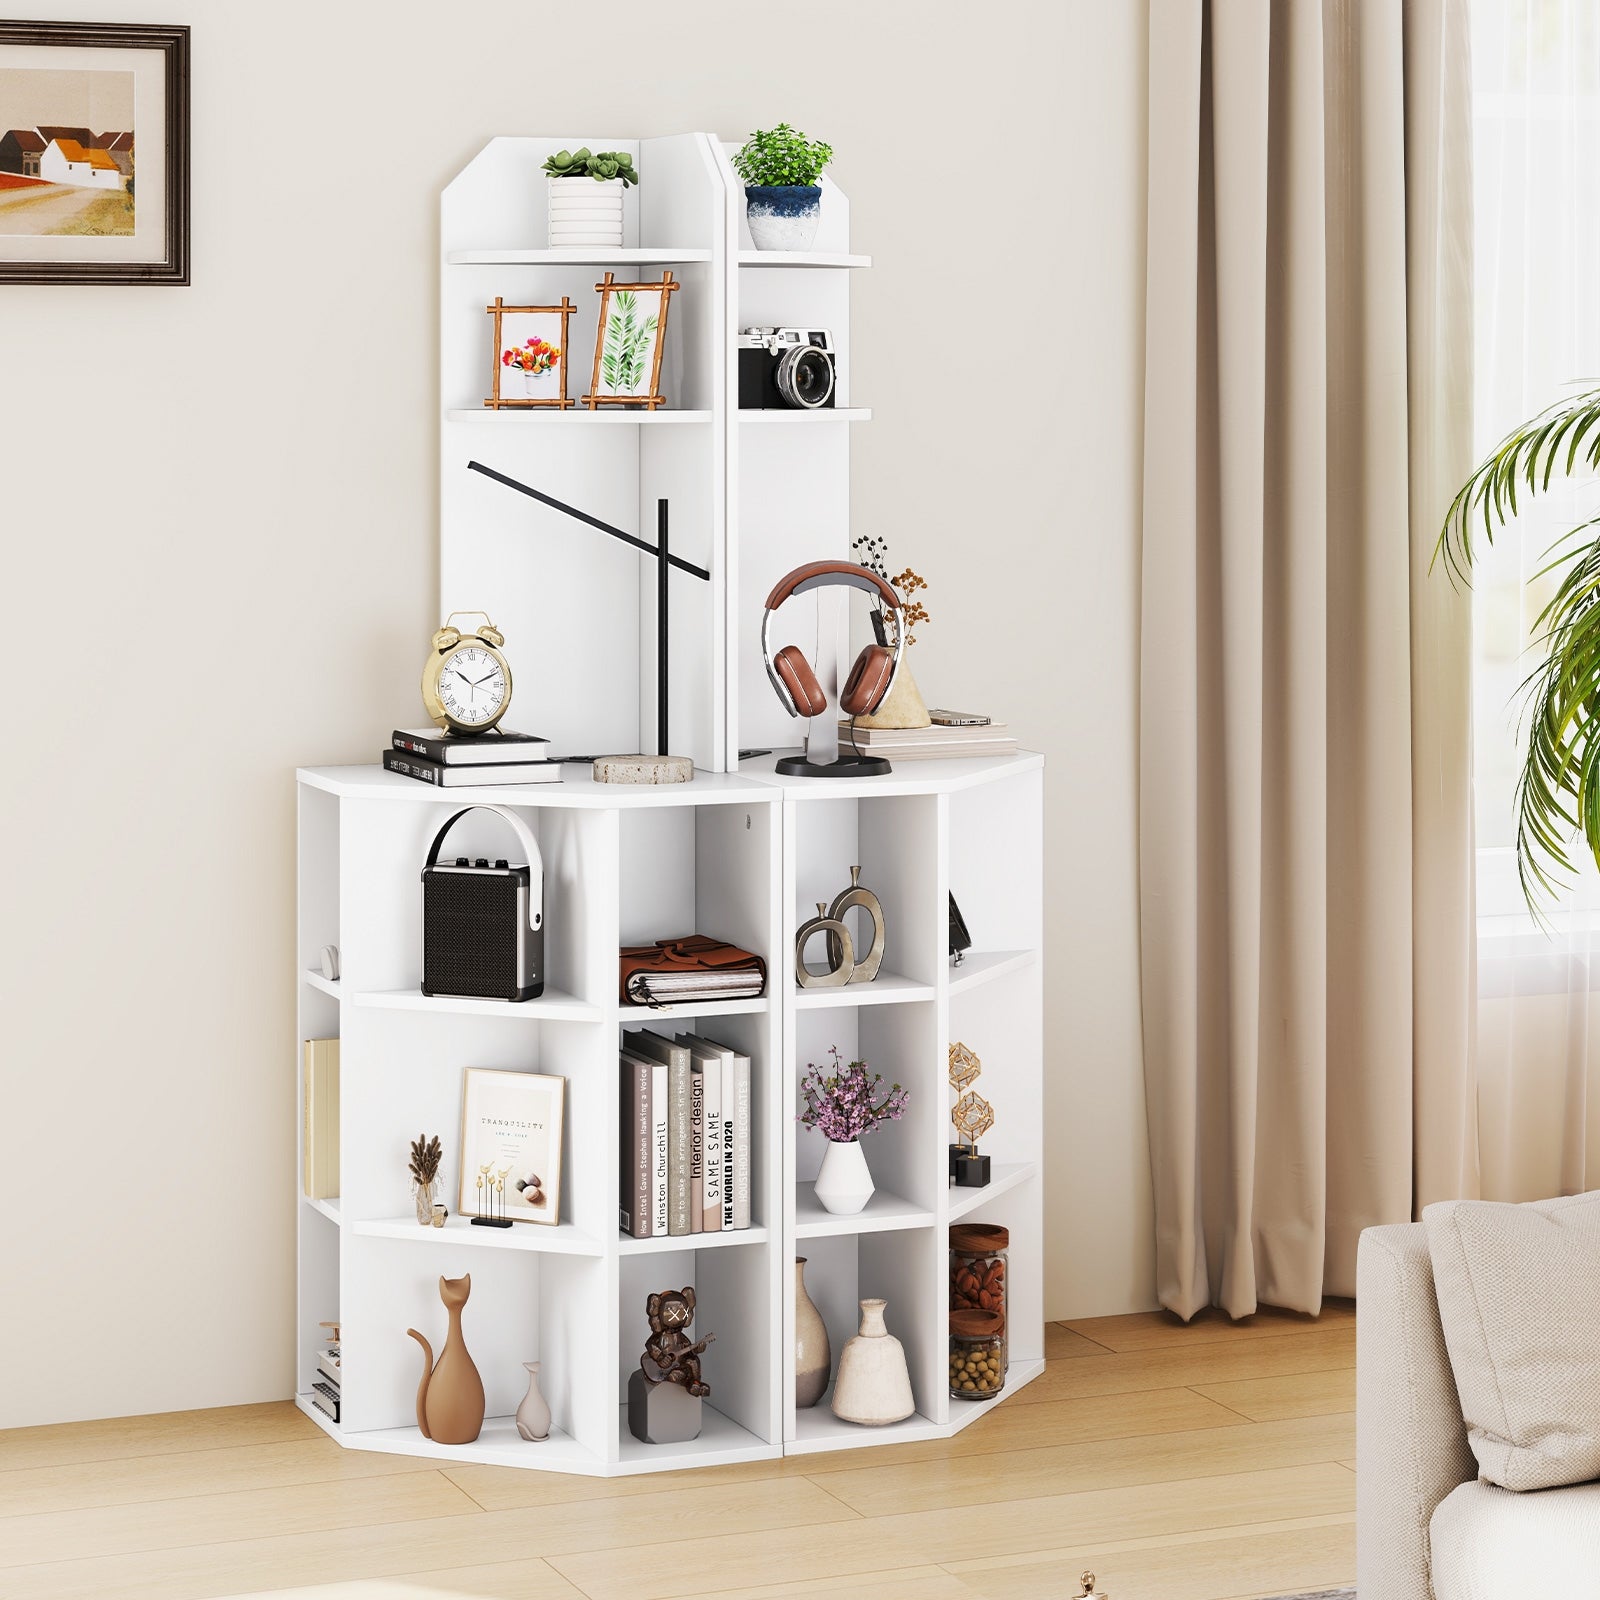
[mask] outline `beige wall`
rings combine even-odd
[[[782,116],[833,141],[863,247],[881,263],[857,288],[857,386],[880,418],[857,435],[856,519],[894,531],[896,552],[926,571],[935,615],[918,672],[942,700],[999,707],[1050,755],[1051,1314],[1107,1312],[1150,1303],[1148,1195],[1139,1075],[1132,814],[1142,109],[1138,7],[1028,0],[976,15],[968,4],[682,0],[671,9],[624,0],[571,29],[526,0],[447,8],[406,3],[191,4],[158,11],[194,26],[193,288],[0,288],[0,571],[14,642],[33,651],[11,676],[0,997],[4,1004],[4,1135],[0,1425],[259,1400],[290,1393],[294,1200],[292,910],[294,764],[370,758],[383,732],[415,711],[415,672],[435,615],[436,214],[439,189],[490,135],[597,125],[623,136],[702,126],[732,136]],[[928,346],[953,336],[974,341],[953,374]],[[101,19],[148,20],[144,0],[103,0]],[[965,398],[939,404],[929,374],[957,380]],[[23,724],[22,702],[51,705],[55,720]]]

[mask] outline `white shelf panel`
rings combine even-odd
[[[833,423],[854,423],[870,421],[873,414],[870,408],[851,407],[804,409],[778,408],[752,408],[739,410],[737,414],[741,422],[815,426]]]
[[[878,1188],[861,1212],[849,1215],[829,1213],[816,1198],[814,1183],[803,1183],[796,1186],[794,1236],[798,1239],[877,1232],[933,1226],[937,1221],[936,1215],[889,1191]]]
[[[785,1445],[785,1454],[804,1454],[851,1448],[859,1448],[946,1437],[950,1430],[917,1413],[901,1422],[880,1426],[870,1426],[848,1422],[836,1417],[830,1408],[831,1389],[814,1407],[797,1410],[795,1414],[795,1437]]]
[[[341,1224],[342,1216],[339,1198],[311,1198],[302,1194],[302,1201],[309,1208],[320,1213],[336,1224]]]
[[[754,268],[808,269],[863,269],[872,267],[872,256],[863,254],[787,251],[740,250],[737,261],[741,267]]]
[[[548,984],[542,996],[522,1002],[424,995],[419,990],[361,991],[354,995],[354,1003],[360,1007],[466,1015],[489,1018],[497,1017],[523,1021],[599,1021],[605,1014],[605,1008],[584,1002]]]
[[[338,1424],[316,1407],[310,1394],[297,1393],[294,1398],[297,1408],[332,1438],[342,1443],[348,1438]]]
[[[698,1438],[681,1444],[651,1445],[637,1440],[628,1428],[626,1403],[619,1408],[619,1464],[610,1470],[625,1474],[701,1467],[778,1458],[783,1451],[780,1445],[766,1442],[707,1403],[702,1406],[702,1428]]]
[[[1008,1398],[1019,1388],[1042,1375],[1045,1369],[1045,1362],[1041,1359],[1022,1361],[1013,1359],[1007,1372],[1005,1385],[1001,1393],[987,1401],[958,1400],[952,1396],[950,1402],[951,1422],[945,1432],[951,1436],[995,1410],[997,1405],[1003,1406]]]
[[[618,1237],[618,1249],[621,1254],[658,1254],[689,1250],[696,1251],[767,1243],[770,1235],[765,1227],[664,1236],[641,1239],[625,1235]]]
[[[338,980],[329,980],[319,970],[303,969],[302,979],[309,986],[337,999],[341,998],[342,991]]]
[[[1037,960],[1037,951],[1030,950],[987,952],[969,951],[961,964],[950,969],[949,993],[955,996],[1034,965]]]
[[[919,983],[897,974],[881,970],[877,977],[870,982],[823,988],[796,988],[793,995],[793,1003],[796,1010],[809,1010],[929,1001],[936,998],[936,986]]]
[[[652,246],[600,250],[590,247],[531,249],[458,249],[445,252],[447,264],[459,266],[610,266],[709,262],[712,258],[710,250],[667,246]]]
[[[693,780],[685,784],[635,785],[596,783],[587,764],[566,764],[561,782],[541,785],[441,788],[390,772],[375,764],[298,768],[297,777],[306,784],[346,798],[394,800],[462,807],[477,804],[496,804],[517,807],[606,809],[623,809],[724,804],[753,804],[782,798],[777,786],[749,776],[697,771]]]
[[[739,773],[742,777],[770,784],[782,790],[788,798],[821,800],[895,794],[926,794],[949,793],[980,786],[1024,772],[1043,769],[1044,757],[1036,752],[1024,751],[1005,757],[974,757],[904,762],[883,776],[819,780],[776,774],[775,763],[783,757],[800,753],[797,748],[781,748],[740,761]]]
[[[623,1025],[633,1020],[643,1024],[659,1018],[678,1016],[713,1018],[723,1016],[757,1014],[769,1011],[771,1002],[765,995],[729,1000],[710,1000],[655,1006],[626,1004],[618,1007]]]
[[[357,1236],[400,1239],[433,1246],[468,1247],[594,1257],[605,1255],[603,1243],[566,1223],[555,1227],[534,1223],[514,1223],[508,1228],[475,1227],[468,1218],[452,1213],[442,1228],[420,1226],[414,1215],[349,1222],[348,1227]]]
[[[513,1417],[486,1418],[476,1442],[457,1446],[440,1444],[425,1438],[415,1426],[385,1430],[339,1431],[336,1436],[355,1447],[411,1456],[590,1475],[602,1474],[606,1469],[599,1457],[553,1425],[548,1439],[536,1442],[525,1441],[518,1435]]]
[[[451,423],[491,423],[506,426],[563,428],[567,427],[664,425],[709,423],[712,417],[711,411],[692,409],[603,407],[593,410],[581,406],[564,411],[548,408],[450,408],[444,414]]]
[[[1017,1163],[995,1163],[991,1165],[992,1179],[984,1188],[965,1188],[951,1185],[948,1190],[948,1200],[945,1210],[945,1221],[952,1222],[964,1217],[1001,1195],[1021,1185],[1036,1175],[1038,1169],[1034,1162]]]

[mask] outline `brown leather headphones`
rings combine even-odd
[[[871,714],[882,704],[891,687],[903,653],[907,631],[899,617],[903,604],[893,588],[879,575],[853,562],[818,561],[799,567],[780,580],[766,599],[760,638],[768,676],[784,708],[793,716],[813,717],[827,710],[827,699],[806,656],[797,646],[787,645],[773,655],[770,646],[770,627],[773,615],[786,600],[799,593],[827,586],[854,587],[877,597],[896,618],[894,646],[869,645],[860,652],[847,675],[839,698],[840,711],[851,717]]]

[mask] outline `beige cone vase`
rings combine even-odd
[[[931,727],[931,717],[910,668],[908,651],[895,674],[890,690],[882,705],[876,712],[855,718],[857,727],[878,729],[918,729]]]
[[[888,1333],[884,1314],[887,1301],[880,1299],[860,1300],[861,1318],[859,1333],[847,1343],[840,1358],[831,1406],[836,1417],[866,1426],[884,1426],[912,1416],[915,1407],[904,1350],[899,1340]]]

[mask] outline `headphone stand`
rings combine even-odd
[[[782,757],[775,763],[774,772],[779,775],[819,778],[853,778],[879,776],[892,772],[891,763],[885,758],[869,756],[840,754],[836,760],[829,762],[814,762],[805,756]]]

